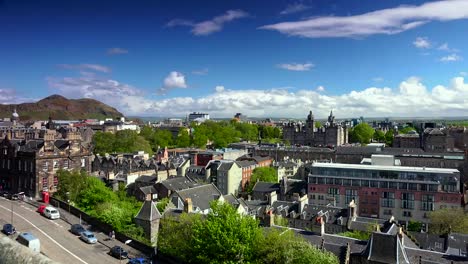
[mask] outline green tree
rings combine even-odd
[[[407,229],[409,231],[420,232],[422,228],[422,223],[417,221],[412,221],[410,220],[408,224]]]
[[[81,190],[83,190],[87,184],[87,175],[84,171],[72,170],[74,171],[62,170],[57,170],[58,184],[58,189],[56,194],[61,200],[65,201],[69,200],[74,203],[76,202]]]
[[[378,142],[385,142],[385,133],[381,130],[376,130],[373,136],[373,139],[377,141]]]
[[[406,126],[408,127],[405,127],[401,129],[399,129],[399,133],[402,134],[407,134],[412,131],[417,131],[417,129],[411,126]]]
[[[256,259],[255,263],[276,264],[276,263],[293,264],[338,264],[339,262],[336,256],[329,252],[320,250],[313,246],[302,238],[296,235],[290,230],[286,230],[268,229],[264,237],[256,243]]]
[[[182,147],[182,148],[191,146],[190,145],[190,137],[189,133],[186,128],[181,128],[179,131],[176,141],[177,148],[178,147]]]
[[[394,135],[394,131],[392,130],[390,130],[385,133],[385,142],[387,146],[392,146],[393,144]]]
[[[460,208],[454,209],[441,209],[434,211],[429,214],[430,223],[429,228],[429,233],[440,234],[444,234],[448,233],[451,227],[451,232],[468,233],[468,215],[464,211],[464,210]]]
[[[278,173],[276,169],[272,167],[259,167],[254,169],[251,176],[251,180],[247,188],[247,192],[251,193],[254,186],[257,181],[268,182],[274,183],[278,182]]]
[[[371,233],[371,232],[362,231],[356,230],[352,230],[354,231],[349,231],[338,234],[339,235],[348,237],[360,240],[365,240],[365,241],[369,240]]]
[[[351,130],[350,138],[355,142],[358,142],[362,144],[369,144],[374,134],[374,130],[369,124],[365,123],[361,123],[357,125]]]
[[[166,197],[158,201],[157,206],[158,209],[161,214],[163,213],[165,209],[169,202],[169,198]]]
[[[103,132],[99,131],[94,134],[93,139],[94,153],[100,154],[103,155],[106,153],[110,153],[114,152],[114,144],[116,140],[115,135],[109,132]]]
[[[152,137],[150,141],[152,144],[153,149],[156,150],[159,148],[164,148],[173,145],[173,138],[172,133],[168,130],[163,130],[160,129],[156,130]]]
[[[214,202],[211,207],[212,211],[208,215],[205,221],[196,222],[193,227],[193,238],[191,243],[195,252],[194,257],[198,263],[244,263],[252,261],[256,252],[254,250],[255,243],[261,238],[262,234],[255,219],[249,216],[243,216],[237,213],[231,205]]]
[[[315,121],[315,128],[321,128],[323,126],[321,122],[319,121]]]

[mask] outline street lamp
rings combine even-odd
[[[123,246],[119,252],[120,254],[119,259],[119,263],[121,263],[122,257],[121,255],[123,250],[124,250]],[[127,240],[123,243],[126,245],[127,245],[133,241],[131,240]],[[128,255],[127,253],[127,257],[128,259]]]
[[[11,223],[13,226],[13,217],[14,213],[13,208],[14,204],[13,203],[13,198],[11,201]]]
[[[70,214],[70,192],[66,192],[68,206],[69,212]]]

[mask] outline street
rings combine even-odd
[[[109,248],[101,243],[91,244],[87,244],[79,239],[79,237],[74,235],[69,231],[71,225],[61,219],[54,220],[50,220],[42,216],[36,212],[36,208],[29,204],[22,201],[14,201],[8,200],[4,197],[0,197],[0,226],[6,223],[11,223],[12,216],[11,209],[13,203],[13,223],[18,233],[23,232],[30,232],[40,239],[41,247],[41,252],[53,260],[62,263],[72,264],[73,263],[119,263],[119,260],[108,255]],[[128,260],[122,260],[122,263],[126,263]],[[103,237],[98,236],[98,240]]]

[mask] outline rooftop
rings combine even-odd
[[[395,166],[371,165],[354,164],[334,163],[324,163],[314,162],[311,167],[332,168],[352,169],[369,170],[375,170],[394,171],[413,172],[436,173],[459,173],[458,169],[437,168],[421,167],[417,167]]]

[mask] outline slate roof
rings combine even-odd
[[[173,191],[177,191],[190,188],[195,186],[196,184],[189,179],[185,177],[175,177],[162,181],[161,184],[167,189]]]
[[[367,257],[368,260],[373,261],[377,263],[410,263],[406,255],[406,253],[400,240],[397,235],[390,234],[378,232],[373,232],[369,241],[366,249],[362,254]]]
[[[183,202],[189,197],[192,201],[194,210],[197,206],[201,210],[205,210],[210,208],[210,204],[213,200],[217,200],[218,198],[222,196],[222,193],[217,189],[215,185],[211,184],[207,184],[203,185],[197,186],[191,188],[177,191],[175,193]]]
[[[280,189],[280,184],[278,183],[272,183],[259,181],[257,181],[253,188],[253,192],[266,193],[270,193],[274,191],[279,191]]]
[[[287,187],[285,191],[286,194],[290,194],[290,195],[294,193],[298,193],[301,195],[306,194],[307,192],[307,182],[302,180],[292,179],[287,178]]]
[[[155,183],[157,180],[157,176],[152,176],[144,175],[139,177],[134,181],[136,182],[153,183]]]
[[[152,194],[156,193],[157,192],[155,188],[152,186],[143,186],[145,187],[140,187],[141,192],[145,194],[145,195]]]
[[[241,161],[236,161],[237,164],[241,167],[247,167],[252,166],[258,164],[254,161],[247,160],[243,160]]]
[[[148,221],[153,221],[162,218],[162,216],[158,210],[155,203],[152,201],[144,201],[142,206],[140,209],[140,210],[135,218],[136,219],[138,219]]]
[[[234,164],[234,162],[221,162],[218,168],[219,171],[229,171],[232,167]]]

